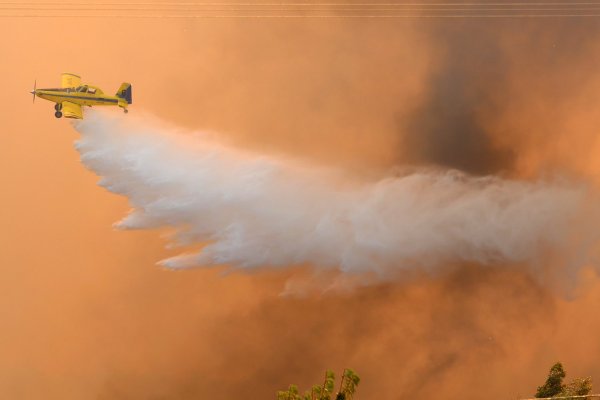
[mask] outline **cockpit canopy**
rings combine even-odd
[[[76,88],[75,89],[76,92],[82,93],[99,94],[103,93],[99,88],[91,86],[85,85],[83,85]]]

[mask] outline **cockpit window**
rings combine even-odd
[[[81,92],[83,93],[87,92],[87,89],[89,89],[85,86],[81,86],[77,88],[77,92]]]
[[[91,94],[94,94],[96,91],[96,89],[94,88],[88,88],[87,92]]]

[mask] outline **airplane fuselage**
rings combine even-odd
[[[36,89],[34,93],[36,96],[59,104],[66,101],[84,106],[118,105],[120,107],[126,109],[128,104],[126,100],[116,96],[112,96],[101,93],[82,93],[70,88],[52,88],[50,89]]]

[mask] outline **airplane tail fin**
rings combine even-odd
[[[132,88],[131,84],[127,83],[122,83],[116,94],[116,96],[122,98],[126,100],[128,104],[132,104]]]

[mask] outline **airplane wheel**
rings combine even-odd
[[[56,112],[55,113],[55,117],[57,118],[61,118],[62,116],[62,112],[58,111]]]
[[[128,110],[126,109],[124,109],[124,113],[128,113]]]
[[[55,105],[55,110],[58,111],[62,109],[62,104],[58,103],[56,104]]]

